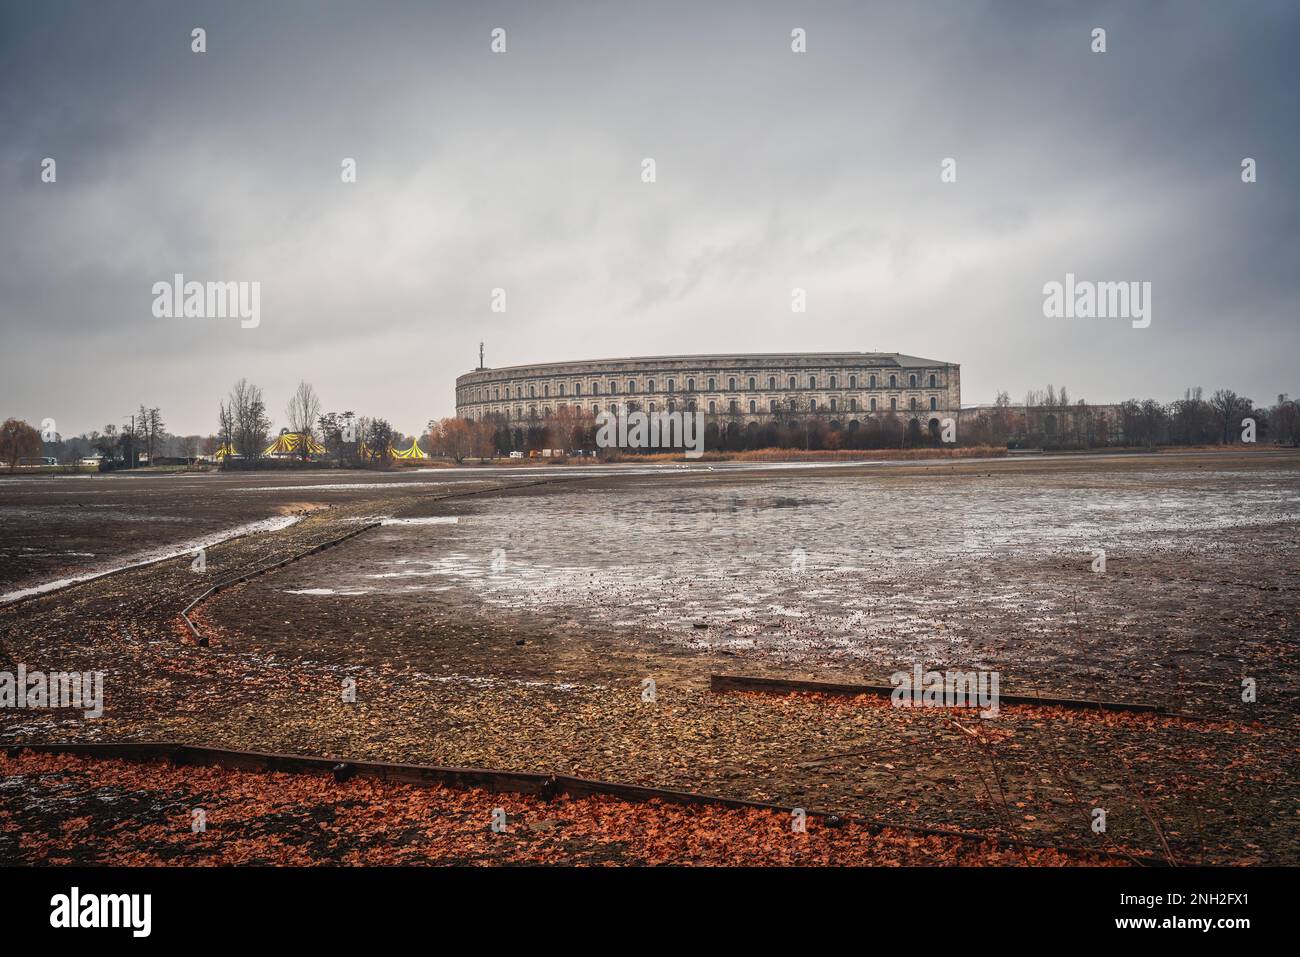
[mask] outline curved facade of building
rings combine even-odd
[[[922,425],[960,410],[960,365],[894,353],[826,353],[735,354],[645,357],[537,364],[496,369],[482,368],[456,378],[456,408],[458,417],[476,420],[490,418],[509,423],[537,422],[574,405],[586,411],[700,411],[722,419],[746,422],[815,414],[842,421],[892,414],[904,419],[918,419]]]

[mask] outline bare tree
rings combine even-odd
[[[219,442],[218,448],[228,448],[233,447],[234,419],[230,405],[223,401],[219,406],[219,426],[217,438]]]
[[[320,400],[312,385],[304,381],[300,381],[286,409],[286,415],[289,425],[289,430],[298,437],[301,456],[304,460],[308,457],[311,443],[321,408]]]
[[[260,388],[241,378],[232,389],[228,399],[235,448],[246,462],[256,462],[261,456],[270,426],[270,422]]]

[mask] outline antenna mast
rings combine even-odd
[[[484,367],[484,344],[481,340],[479,349],[480,357],[479,369],[482,370]]]

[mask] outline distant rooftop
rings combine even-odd
[[[602,358],[524,364],[506,367],[486,367],[474,369],[470,372],[489,371],[506,372],[515,370],[578,365],[613,365],[629,363],[683,362],[695,360],[701,366],[717,362],[756,360],[767,362],[774,360],[814,360],[825,361],[846,360],[872,360],[901,367],[932,367],[952,364],[944,361],[913,356],[899,353],[877,352],[786,352],[782,353],[722,353]]]

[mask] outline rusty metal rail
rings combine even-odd
[[[710,690],[714,692],[742,691],[775,694],[815,693],[845,696],[869,695],[889,698],[896,689],[889,685],[856,684],[753,676],[711,674],[710,679]],[[1049,706],[1083,710],[1151,713],[1163,716],[1189,718],[1193,716],[1171,711],[1154,704],[1061,698],[1018,694],[998,694],[999,704]]]
[[[477,768],[459,768],[241,750],[170,742],[72,742],[7,745],[4,750],[12,757],[25,750],[37,753],[74,755],[103,760],[118,760],[220,768],[237,771],[333,775],[337,781],[357,777],[420,786],[443,786],[463,790],[470,788],[539,796],[548,801],[561,794],[576,798],[606,795],[632,802],[661,801],[674,804],[759,809],[791,815],[793,806],[565,775]],[[853,823],[873,834],[888,830],[995,845],[1003,849],[1028,848],[1082,853],[1110,860],[1156,867],[1169,866],[1166,860],[1154,856],[1016,840],[1004,836],[894,823],[816,809],[804,809],[808,816],[832,821]]]
[[[193,635],[198,647],[208,647],[208,639],[200,633],[189,613],[209,598],[223,590],[246,581],[344,542],[382,524],[382,521],[375,521],[364,525],[342,536],[317,545],[299,553],[212,585],[182,609],[180,616]]]
[[[193,635],[198,646],[205,649],[209,644],[207,637],[202,635],[190,615],[195,608],[219,592],[252,579],[340,544],[383,524],[383,520],[370,522],[343,535],[272,563],[252,570],[211,586],[182,609],[180,617]],[[452,493],[434,497],[433,502],[492,492],[504,491],[590,478],[586,476],[563,476],[531,482],[503,485]],[[400,488],[400,483],[395,483],[394,488]]]

